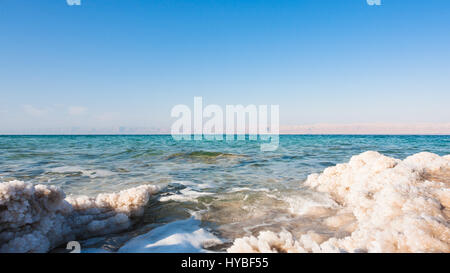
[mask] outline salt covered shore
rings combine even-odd
[[[54,186],[36,185],[20,181],[0,182],[0,252],[46,252],[57,246],[70,240],[81,239],[126,230],[132,223],[132,219],[143,214],[143,209],[152,194],[158,191],[158,187],[153,185],[145,185],[111,194],[99,194],[95,199],[86,196],[66,197],[63,191]]]
[[[320,174],[311,174],[303,184],[319,195],[313,203],[285,201],[290,205],[289,213],[303,215],[310,219],[318,219],[327,229],[305,230],[287,230],[280,226],[281,232],[266,231],[236,239],[227,252],[450,252],[450,156],[440,156],[429,153],[419,153],[402,160],[391,158],[376,152],[369,151],[353,157],[346,163],[327,168]],[[160,189],[153,185],[144,185],[115,193],[101,194],[94,198],[85,196],[65,196],[64,192],[54,186],[36,185],[16,180],[0,184],[0,252],[46,252],[71,240],[79,240],[127,230],[132,224],[134,219],[142,215],[151,195]],[[163,250],[192,250],[204,245],[203,241],[214,242],[221,240],[197,227],[199,221],[190,220],[193,224],[188,230],[183,221],[182,237],[176,223],[170,223],[170,236],[165,235],[163,227],[151,231],[147,234],[133,239],[120,250],[125,252]],[[179,243],[172,248],[174,238],[182,242],[181,249]]]
[[[279,233],[268,231],[261,232],[256,236],[250,236],[237,239],[227,252],[450,252],[450,156],[441,157],[430,153],[419,153],[409,157],[402,161],[369,151],[353,157],[349,162],[325,169],[322,174],[311,174],[305,183],[309,187],[326,194],[338,204],[338,208],[323,221],[332,230],[347,230],[347,236],[330,237],[326,234],[320,234],[312,230],[296,236],[286,230]],[[319,206],[306,212],[313,216],[315,211],[322,211]]]

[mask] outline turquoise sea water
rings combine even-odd
[[[144,184],[162,185],[163,190],[151,200],[144,217],[127,235],[112,235],[96,242],[96,246],[111,249],[120,248],[122,236],[129,238],[155,227],[187,218],[195,214],[201,215],[202,224],[229,243],[236,237],[255,232],[263,227],[271,229],[291,228],[294,219],[288,219],[286,198],[299,198],[310,193],[300,186],[309,174],[322,171],[327,167],[348,161],[351,156],[370,150],[401,159],[419,152],[426,151],[442,155],[450,154],[450,136],[303,136],[280,136],[279,148],[272,152],[261,152],[259,143],[255,141],[176,141],[170,136],[0,136],[0,178],[1,182],[15,179],[35,183],[60,186],[67,194],[93,195],[104,192],[113,192]]]

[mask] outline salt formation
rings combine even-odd
[[[335,215],[330,216],[323,221],[332,231],[345,225],[349,231],[348,236],[324,237],[311,231],[296,238],[290,233],[285,231],[278,234],[269,231],[260,233],[258,237],[253,236],[237,239],[227,252],[450,252],[450,175],[450,156],[441,157],[430,153],[420,153],[409,157],[402,161],[384,156],[376,152],[366,152],[351,158],[350,162],[325,169],[323,173],[310,175],[304,184],[329,196],[340,205]]]
[[[281,252],[288,253],[302,253],[320,250],[320,248],[317,242],[323,241],[323,237],[318,234],[311,231],[301,236],[299,240],[296,240],[290,232],[283,231],[278,234],[271,231],[262,231],[258,237],[251,236],[236,239],[233,245],[227,251],[233,253],[233,252],[254,253],[254,252],[271,253]]]
[[[194,217],[188,218],[190,219],[175,221],[158,227],[145,234],[136,237],[127,242],[119,249],[118,253],[160,253],[181,252],[185,253],[208,252],[203,248],[222,243],[222,241],[206,229],[200,226],[201,222]]]
[[[157,192],[158,187],[153,185],[145,185],[115,193],[98,195],[95,199],[85,196],[65,198],[64,192],[54,186],[36,185],[19,181],[0,183],[0,252],[46,252],[59,245],[71,240],[86,238],[119,231],[127,229],[132,224],[132,218],[142,215],[144,207],[153,193]]]

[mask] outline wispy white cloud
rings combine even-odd
[[[31,105],[23,105],[22,108],[28,115],[35,117],[40,117],[46,115],[49,111],[49,109],[45,108],[38,108]]]
[[[68,106],[68,111],[69,115],[74,116],[78,116],[83,115],[87,113],[87,108],[80,106],[70,106],[69,108]]]

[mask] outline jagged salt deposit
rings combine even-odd
[[[145,185],[133,188],[116,193],[101,194],[94,198],[83,196],[65,198],[64,192],[54,186],[36,185],[20,181],[0,182],[0,252],[46,252],[62,243],[79,238],[81,239],[119,231],[126,229],[131,225],[131,219],[143,214],[144,205],[148,202],[150,195],[158,191],[158,187],[153,185]]]
[[[305,183],[309,187],[332,197],[339,205],[337,213],[325,219],[324,223],[332,230],[344,226],[351,227],[348,236],[326,238],[311,231],[296,238],[290,233],[285,231],[278,234],[269,231],[260,233],[258,237],[253,236],[237,239],[227,251],[232,252],[372,252],[450,252],[450,187],[450,156],[441,157],[430,153],[420,153],[409,157],[402,161],[382,155],[376,152],[366,152],[351,158],[350,162],[325,169],[323,173],[310,175]]]
[[[301,236],[297,241],[290,232],[284,231],[277,234],[271,231],[261,231],[258,237],[252,236],[236,239],[233,245],[228,250],[228,252],[234,252],[253,253],[257,252],[268,253],[284,252],[285,253],[302,253],[321,250],[317,242],[323,242],[323,236],[311,231]]]

